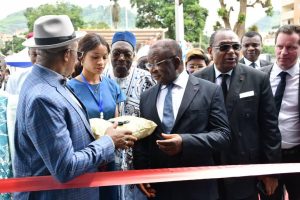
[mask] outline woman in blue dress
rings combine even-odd
[[[94,33],[88,34],[79,41],[78,54],[83,54],[78,58],[79,61],[76,67],[77,71],[81,71],[79,75],[67,82],[68,87],[72,90],[84,105],[87,111],[89,118],[99,118],[108,119],[116,117],[119,115],[119,105],[126,100],[126,96],[121,90],[116,82],[113,80],[101,75],[108,61],[108,58],[110,51],[109,45],[102,36]],[[119,186],[100,187],[100,200],[118,200],[120,190]],[[115,169],[115,163],[109,163],[107,166],[101,167],[101,170],[107,171],[111,171]]]

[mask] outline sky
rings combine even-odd
[[[200,0],[200,5],[203,7],[207,8],[209,11],[209,16],[207,17],[205,29],[204,31],[206,35],[210,35],[213,31],[213,26],[218,18],[217,11],[220,6],[219,1],[220,0]],[[266,15],[264,11],[261,6],[262,5],[257,5],[253,8],[248,8],[247,10],[246,27],[253,25],[258,20]],[[236,20],[237,15],[238,15],[239,6],[238,4],[234,4],[234,2],[236,3],[238,1],[234,0],[224,0],[227,5],[233,6],[234,10],[238,10],[236,12],[232,12],[236,15],[236,17],[231,17],[231,20]],[[275,11],[279,10],[280,12],[281,6],[281,0],[272,0],[272,4]],[[232,21],[231,23],[232,29],[234,25]],[[255,0],[247,0],[252,2]],[[218,19],[221,21],[223,20]]]
[[[70,2],[73,4],[80,6],[85,7],[89,5],[96,7],[100,5],[112,5],[114,1],[106,0],[8,0],[3,2],[0,7],[0,19],[4,18],[8,15],[17,11],[19,11],[29,7],[36,7],[42,4],[48,3],[53,4],[56,2]],[[209,15],[206,21],[206,26],[204,32],[210,35],[212,32],[213,26],[218,18],[217,15],[217,10],[219,7],[219,0],[200,0],[200,5],[208,9],[209,11]],[[246,27],[251,25],[264,16],[266,15],[260,5],[253,8],[249,8],[247,12],[248,12],[247,16]],[[281,0],[272,0],[272,3],[275,10],[280,10],[280,6]],[[129,8],[130,2],[129,4],[130,0],[120,0],[119,2],[121,6],[127,5]],[[234,6],[238,10],[237,4],[233,5],[236,0],[225,0],[226,4]],[[251,0],[249,1],[255,1]]]
[[[114,1],[106,0],[5,0],[7,1],[3,1],[0,7],[0,19],[4,18],[8,15],[17,11],[19,11],[25,9],[29,7],[37,7],[40,5],[48,3],[50,4],[54,4],[57,2],[70,2],[73,4],[84,7],[91,5],[95,7],[101,5],[112,5]],[[120,2],[122,1],[122,5],[121,3],[119,4],[123,6],[123,2],[128,5],[129,5],[129,0],[122,0]]]

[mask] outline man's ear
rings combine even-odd
[[[183,63],[181,59],[177,56],[173,59],[175,65],[176,71],[178,69],[180,65],[183,65]]]
[[[212,47],[208,46],[210,47],[207,47],[207,51],[211,56],[212,54]]]
[[[63,60],[66,62],[68,62],[71,52],[69,49],[66,49],[63,56]]]

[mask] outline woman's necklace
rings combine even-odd
[[[100,83],[99,83],[95,85],[97,86],[95,87],[94,88],[94,93],[96,94],[100,93],[99,92]],[[90,85],[91,85],[91,84],[90,83]]]
[[[95,90],[92,86],[94,85],[89,84],[83,74],[82,73],[80,74],[83,81],[88,88],[91,93],[91,94],[98,105],[99,112],[100,114],[100,118],[102,119],[104,118],[103,107],[103,101],[100,91],[101,78],[100,79],[100,83],[96,85],[96,86]],[[96,93],[99,93],[99,99],[98,101],[97,96],[98,94]]]

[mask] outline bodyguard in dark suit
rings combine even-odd
[[[136,169],[157,168],[166,168],[200,166],[207,166],[214,165],[213,152],[224,150],[230,144],[231,138],[221,88],[214,84],[187,74],[183,66],[181,47],[173,40],[160,40],[151,46],[148,56],[148,67],[153,77],[157,80],[158,84],[142,94],[140,104],[141,116],[154,121],[158,126],[152,135],[138,142],[134,148],[134,164]],[[218,199],[217,184],[216,180],[199,180],[195,181],[190,181],[172,182],[151,184],[142,184],[141,187],[148,197],[156,197],[153,199],[166,200],[214,200]]]
[[[300,98],[299,88],[300,86],[299,75],[299,60],[298,62],[300,45],[300,26],[292,25],[285,25],[279,28],[275,36],[275,46],[276,64],[262,68],[261,70],[267,73],[270,77],[270,81],[277,109],[279,126],[282,136],[282,162],[287,163],[300,163],[300,106],[299,102]],[[280,176],[278,191],[270,198],[263,197],[262,200],[279,200],[283,199],[283,185],[286,189],[290,200],[300,200],[300,194],[299,185],[300,179],[300,174],[284,174]]]
[[[257,32],[253,31],[248,31],[250,32],[246,32],[242,37],[241,41],[243,57],[239,62],[248,66],[258,69],[265,66],[272,64],[271,62],[265,60],[259,59],[260,53],[261,55],[262,45],[262,39],[261,35]]]
[[[212,56],[215,64],[194,75],[221,85],[223,90],[227,112],[233,138],[230,150],[226,152],[221,152],[219,160],[221,164],[243,164],[280,162],[280,133],[278,127],[275,107],[269,80],[266,74],[254,69],[238,63],[239,53],[241,48],[238,37],[234,32],[228,29],[222,29],[217,31],[211,36],[210,41],[211,51],[209,52]],[[245,178],[231,178],[220,181],[220,199],[233,200],[239,199],[248,200],[254,200],[258,199],[257,184],[257,177],[247,177]],[[270,177],[263,177],[262,179],[269,194],[271,194],[275,189],[277,185],[277,179]]]

